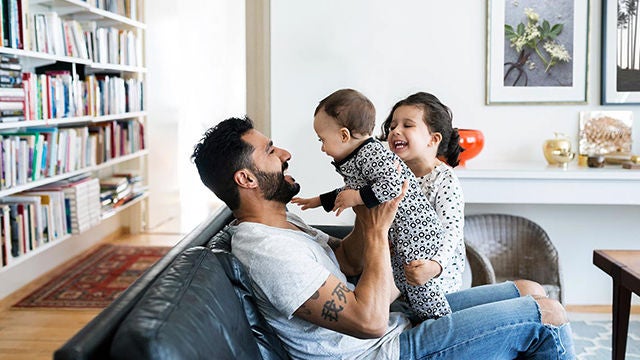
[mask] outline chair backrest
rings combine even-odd
[[[470,268],[471,274],[471,286],[477,286],[496,283],[495,273],[490,261],[486,256],[476,249],[472,243],[465,242],[467,266]]]
[[[464,238],[466,242],[472,245],[489,259],[494,269],[495,275],[497,281],[521,279],[529,279],[545,285],[556,286],[559,293],[553,296],[562,302],[562,280],[557,250],[551,241],[548,235],[538,224],[524,217],[505,214],[479,214],[465,216]]]

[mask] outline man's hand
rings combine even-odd
[[[332,211],[336,211],[336,216],[339,216],[343,210],[359,205],[363,205],[364,203],[362,199],[358,190],[346,189],[341,191],[337,196]]]
[[[305,210],[315,208],[321,206],[321,201],[319,196],[315,196],[317,197],[308,198],[304,198],[296,197],[292,198],[291,202],[300,206],[302,210]]]
[[[433,278],[437,276],[441,273],[442,269],[441,265],[437,262],[432,260],[418,259],[419,260],[414,260],[404,265],[404,269],[407,282],[408,285],[415,286],[423,285]]]
[[[401,193],[395,198],[382,203],[371,209],[367,209],[365,206],[361,205],[353,207],[353,209],[356,214],[356,225],[366,231],[373,230],[382,230],[387,233],[394,219],[399,203],[404,197],[407,191],[409,185],[408,180],[405,180],[402,186]]]

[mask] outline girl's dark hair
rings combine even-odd
[[[431,133],[439,132],[442,136],[442,140],[439,145],[437,152],[437,156],[443,156],[448,164],[453,167],[457,166],[459,162],[458,158],[460,153],[465,150],[459,144],[459,136],[458,129],[452,127],[452,111],[445,105],[434,95],[424,92],[418,92],[396,103],[393,107],[390,113],[381,127],[382,134],[377,138],[386,142],[390,132],[390,125],[393,119],[393,115],[397,108],[401,106],[417,106],[423,110],[423,120]]]

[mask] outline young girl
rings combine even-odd
[[[430,259],[441,252],[443,231],[441,222],[421,190],[416,178],[406,164],[371,136],[375,125],[375,109],[372,103],[363,95],[355,90],[345,89],[336,91],[320,102],[314,113],[314,129],[322,143],[321,150],[334,159],[333,164],[346,182],[344,187],[309,199],[295,198],[291,201],[301,206],[303,210],[322,206],[327,211],[334,211],[338,214],[346,208],[358,205],[364,205],[370,208],[396,197],[400,192],[404,181],[409,179],[409,189],[400,204],[394,221],[389,230],[389,239],[392,251],[392,266],[396,285],[403,294],[412,309],[421,320],[440,317],[449,314],[451,310],[442,290],[437,282],[431,281],[415,286],[407,284],[403,265],[419,259]]]
[[[465,266],[465,249],[463,237],[464,217],[464,203],[463,194],[459,181],[452,168],[458,165],[458,157],[462,149],[459,144],[459,135],[457,129],[452,128],[452,114],[449,108],[443,104],[433,95],[422,92],[418,92],[395,104],[383,125],[380,140],[387,140],[390,149],[404,161],[418,179],[425,194],[434,208],[444,227],[443,245],[435,256],[430,259],[415,260],[404,267],[409,284],[423,284],[430,280],[439,284],[441,289],[447,293],[459,290],[462,283],[462,276]],[[439,159],[444,158],[445,162]]]

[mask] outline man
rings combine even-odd
[[[563,308],[558,302],[545,298],[540,286],[532,282],[507,283],[474,288],[447,295],[453,313],[436,320],[426,320],[413,328],[403,313],[389,313],[389,305],[399,294],[393,282],[387,233],[402,195],[371,209],[355,206],[356,220],[352,233],[340,242],[310,227],[298,217],[286,211],[286,205],[301,189],[291,176],[285,175],[291,155],[285,150],[274,146],[268,138],[254,129],[250,119],[230,118],[208,130],[194,151],[193,158],[203,183],[228,205],[236,218],[232,228],[232,252],[244,265],[251,279],[259,309],[282,340],[293,359],[424,359],[433,358],[464,359],[574,359],[570,328]],[[360,278],[355,286],[347,282],[346,276],[359,274]]]

